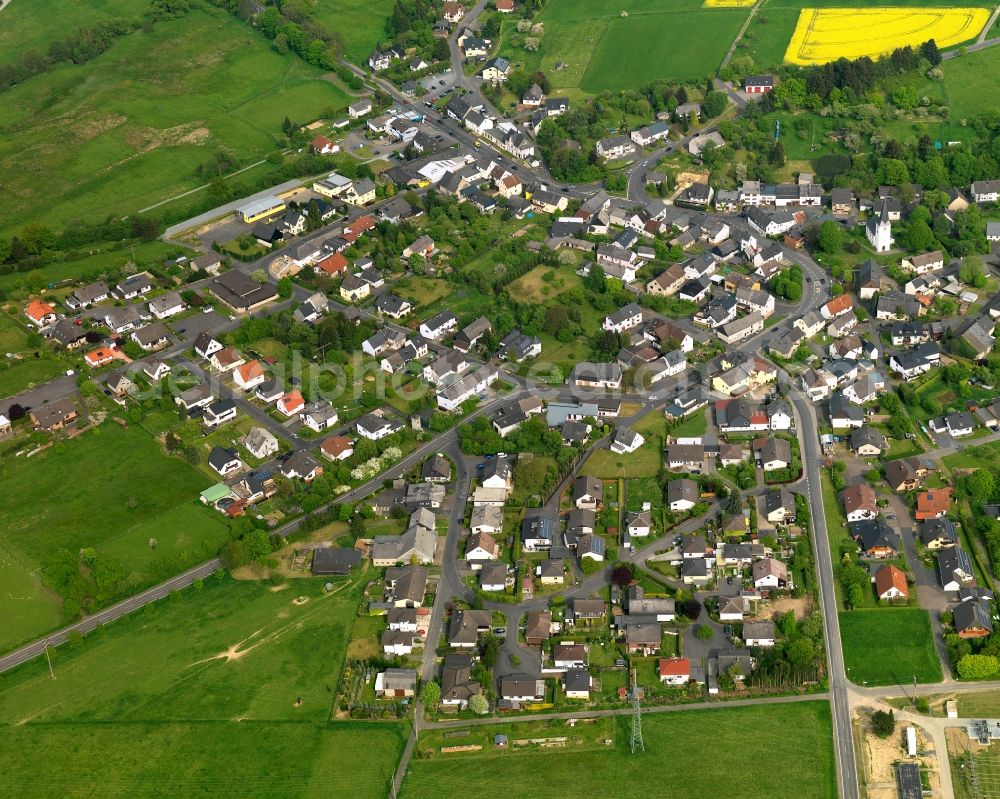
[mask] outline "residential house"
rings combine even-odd
[[[954,522],[946,518],[934,518],[922,521],[918,526],[918,534],[921,541],[926,548],[935,550],[957,546],[958,542],[957,528]]]
[[[551,636],[552,614],[548,611],[528,611],[525,626],[525,640],[528,646],[541,646],[543,642]]]
[[[892,564],[887,564],[879,569],[875,574],[873,580],[877,597],[881,600],[893,601],[902,599],[906,600],[910,597],[905,573]]]
[[[329,401],[317,401],[304,406],[300,412],[299,417],[306,427],[316,432],[322,432],[334,426],[338,420],[338,415],[336,410]]]
[[[875,519],[878,514],[877,498],[873,488],[866,483],[862,482],[845,488],[841,495],[844,506],[847,522],[852,522]]]
[[[574,506],[579,509],[599,510],[603,504],[603,484],[599,479],[589,476],[579,476],[574,480],[572,493]]]
[[[214,428],[236,419],[238,412],[237,407],[235,402],[229,399],[219,399],[208,405],[205,409],[202,418],[204,426],[208,428]]]
[[[776,638],[775,623],[772,621],[747,621],[743,626],[743,637],[745,644],[749,647],[769,648],[775,646]]]
[[[667,499],[669,510],[677,512],[683,512],[691,510],[700,500],[700,489],[696,481],[686,478],[669,480],[667,484]]]
[[[939,550],[936,554],[941,584],[943,590],[950,592],[973,586],[976,581],[971,559],[967,552],[959,547],[952,547]]]
[[[208,457],[208,465],[219,474],[223,476],[227,476],[244,468],[244,464],[235,450],[216,446],[211,451]]]
[[[958,636],[964,639],[989,637],[994,631],[991,606],[988,600],[976,598],[968,601],[964,601],[955,606],[952,611],[953,625]]]
[[[78,417],[77,407],[72,397],[69,397],[34,407],[29,410],[29,417],[32,423],[33,429],[37,431],[54,432],[61,430],[67,425],[75,421]]]
[[[263,365],[257,360],[252,360],[235,368],[232,373],[234,382],[238,388],[244,391],[249,391],[257,387],[265,382],[266,376]]]
[[[277,453],[279,449],[279,443],[276,437],[268,430],[262,427],[252,427],[242,440],[242,444],[252,456],[260,460],[267,460]]]
[[[867,558],[879,559],[896,558],[900,549],[900,535],[880,519],[868,519],[860,521],[851,522],[847,525],[851,536],[858,544],[862,552]]]
[[[770,557],[766,557],[752,564],[751,573],[754,586],[757,590],[766,589],[786,589],[792,586],[787,567],[780,561]]]
[[[921,492],[917,496],[917,501],[915,513],[915,518],[919,521],[943,517],[947,514],[950,508],[951,492],[949,487]]]

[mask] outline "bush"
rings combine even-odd
[[[895,717],[892,711],[885,711],[877,710],[872,713],[871,719],[872,731],[881,738],[887,738],[892,735],[895,729]]]

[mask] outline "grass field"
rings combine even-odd
[[[663,488],[659,481],[654,478],[633,478],[626,481],[625,492],[625,510],[631,512],[641,511],[644,503],[650,503],[652,509],[659,509],[663,504]]]
[[[594,0],[572,3],[567,0],[550,0],[536,19],[546,26],[539,51],[534,53],[507,46],[501,48],[505,55],[529,69],[543,69],[550,78],[555,88],[588,93],[632,88],[655,79],[666,78],[700,83],[720,66],[723,57],[749,12],[746,8],[703,8],[703,0],[628,0],[612,7]],[[698,30],[698,36],[690,35],[692,30]]]
[[[565,291],[581,285],[582,280],[576,272],[569,269],[555,269],[545,265],[537,267],[508,284],[507,290],[513,300],[523,303],[541,304]]]
[[[138,19],[146,5],[136,0],[88,0],[84,3],[74,0],[38,0],[5,8],[3,24],[0,28],[0,59],[4,63],[15,60],[14,56],[32,50],[45,51],[51,42],[80,29],[111,19]],[[58,20],[58,25],[53,25],[53,20]]]
[[[163,455],[155,441],[139,427],[122,428],[109,422],[73,440],[59,443],[31,459],[2,464],[5,490],[0,497],[0,543],[26,573],[19,580],[24,585],[45,558],[62,547],[72,552],[90,546],[118,557],[139,585],[147,569],[167,566],[179,571],[214,554],[230,534],[222,518],[197,504],[197,494],[212,482],[183,461]],[[0,596],[0,615],[16,611],[27,619],[36,613],[32,606],[40,602],[46,609],[37,611],[39,620],[51,620],[52,598],[42,592],[23,595],[13,590]],[[50,623],[37,627],[25,622],[17,632],[7,623],[0,628],[0,647],[5,649],[52,628]],[[158,541],[155,550],[148,545],[152,537]]]
[[[66,369],[66,365],[41,346],[34,348],[28,346],[28,329],[17,321],[4,314],[0,314],[0,398],[7,398],[35,384],[44,382],[59,374]],[[6,358],[7,354],[20,355],[20,360]],[[36,358],[36,352],[41,356]]]
[[[58,627],[62,621],[61,599],[44,587],[35,566],[10,550],[0,542],[0,606],[4,618],[3,631],[0,635],[0,648],[4,649]]]
[[[964,718],[995,718],[1000,716],[1000,691],[977,691],[957,694],[959,717]]]
[[[347,58],[358,63],[366,62],[369,54],[377,45],[385,39],[385,23],[393,8],[393,0],[311,0],[314,15],[318,22],[341,41]]]
[[[53,796],[170,796],[217,795],[383,797],[403,743],[400,724],[331,723],[328,719],[364,574],[324,592],[322,580],[296,580],[291,591],[257,582],[208,579],[202,589],[190,589],[96,633],[74,648],[66,646],[53,652],[56,681],[50,680],[43,658],[0,677],[0,757],[5,763],[5,790],[12,795]],[[156,756],[138,757],[138,747]]]
[[[994,47],[972,53],[968,53],[943,62],[942,66],[945,76],[946,99],[954,119],[963,119],[971,117],[989,108],[1000,108],[1000,86],[996,80],[982,81],[982,75],[997,74],[1000,69],[1000,50]]]
[[[39,350],[43,353],[43,357],[37,358],[30,357],[0,367],[0,398],[10,397],[26,389],[45,382],[62,373],[67,368],[64,363],[55,359],[49,353]]]
[[[447,297],[451,291],[451,286],[449,282],[441,279],[426,278],[410,276],[398,282],[394,289],[397,294],[410,302],[417,308],[428,306]]]
[[[4,93],[4,113],[0,119],[0,179],[5,189],[0,199],[0,234],[8,234],[30,220],[55,225],[73,218],[98,219],[109,213],[129,213],[202,184],[194,170],[221,149],[246,162],[259,158],[278,147],[283,118],[307,122],[346,105],[349,97],[295,57],[279,55],[259,34],[230,15],[206,4],[177,20],[159,22],[151,33],[139,30],[116,42],[108,51],[84,65],[62,65]]]
[[[668,795],[677,799],[700,799],[730,795],[734,790],[743,799],[766,799],[789,794],[801,799],[829,799],[836,796],[830,713],[827,703],[811,702],[768,707],[766,725],[758,708],[737,708],[644,715],[642,722],[645,751],[632,755],[629,749],[629,717],[615,717],[611,747],[596,742],[571,749],[495,750],[487,737],[475,731],[470,737],[447,740],[451,745],[482,741],[483,752],[471,754],[441,755],[412,760],[401,794],[404,799],[463,796],[471,773],[502,775],[511,796],[574,799],[581,796],[622,797],[647,794],[651,785],[669,786]],[[500,729],[489,727],[490,732],[505,732],[511,739],[540,736],[588,737],[586,726],[519,731],[520,724]]]
[[[596,450],[587,460],[580,471],[581,474],[607,479],[616,478],[652,478],[658,474],[663,462],[659,439],[648,439],[645,443],[633,453],[619,454],[604,448]]]
[[[861,610],[840,613],[839,618],[845,662],[850,680],[857,684],[880,685],[910,684],[915,677],[921,683],[941,682],[942,678],[941,665],[936,653],[928,611],[912,608]]]

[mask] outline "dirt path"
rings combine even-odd
[[[729,63],[734,54],[736,49],[753,19],[762,5],[762,2],[757,2],[751,10],[746,20],[730,46],[720,66],[720,70],[724,69]]]

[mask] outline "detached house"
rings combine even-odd
[[[603,327],[604,331],[622,332],[641,325],[643,316],[641,307],[634,303],[630,303],[605,317]]]
[[[873,580],[877,597],[881,600],[905,600],[909,598],[909,591],[905,573],[892,564],[888,564],[879,569],[875,574]]]

